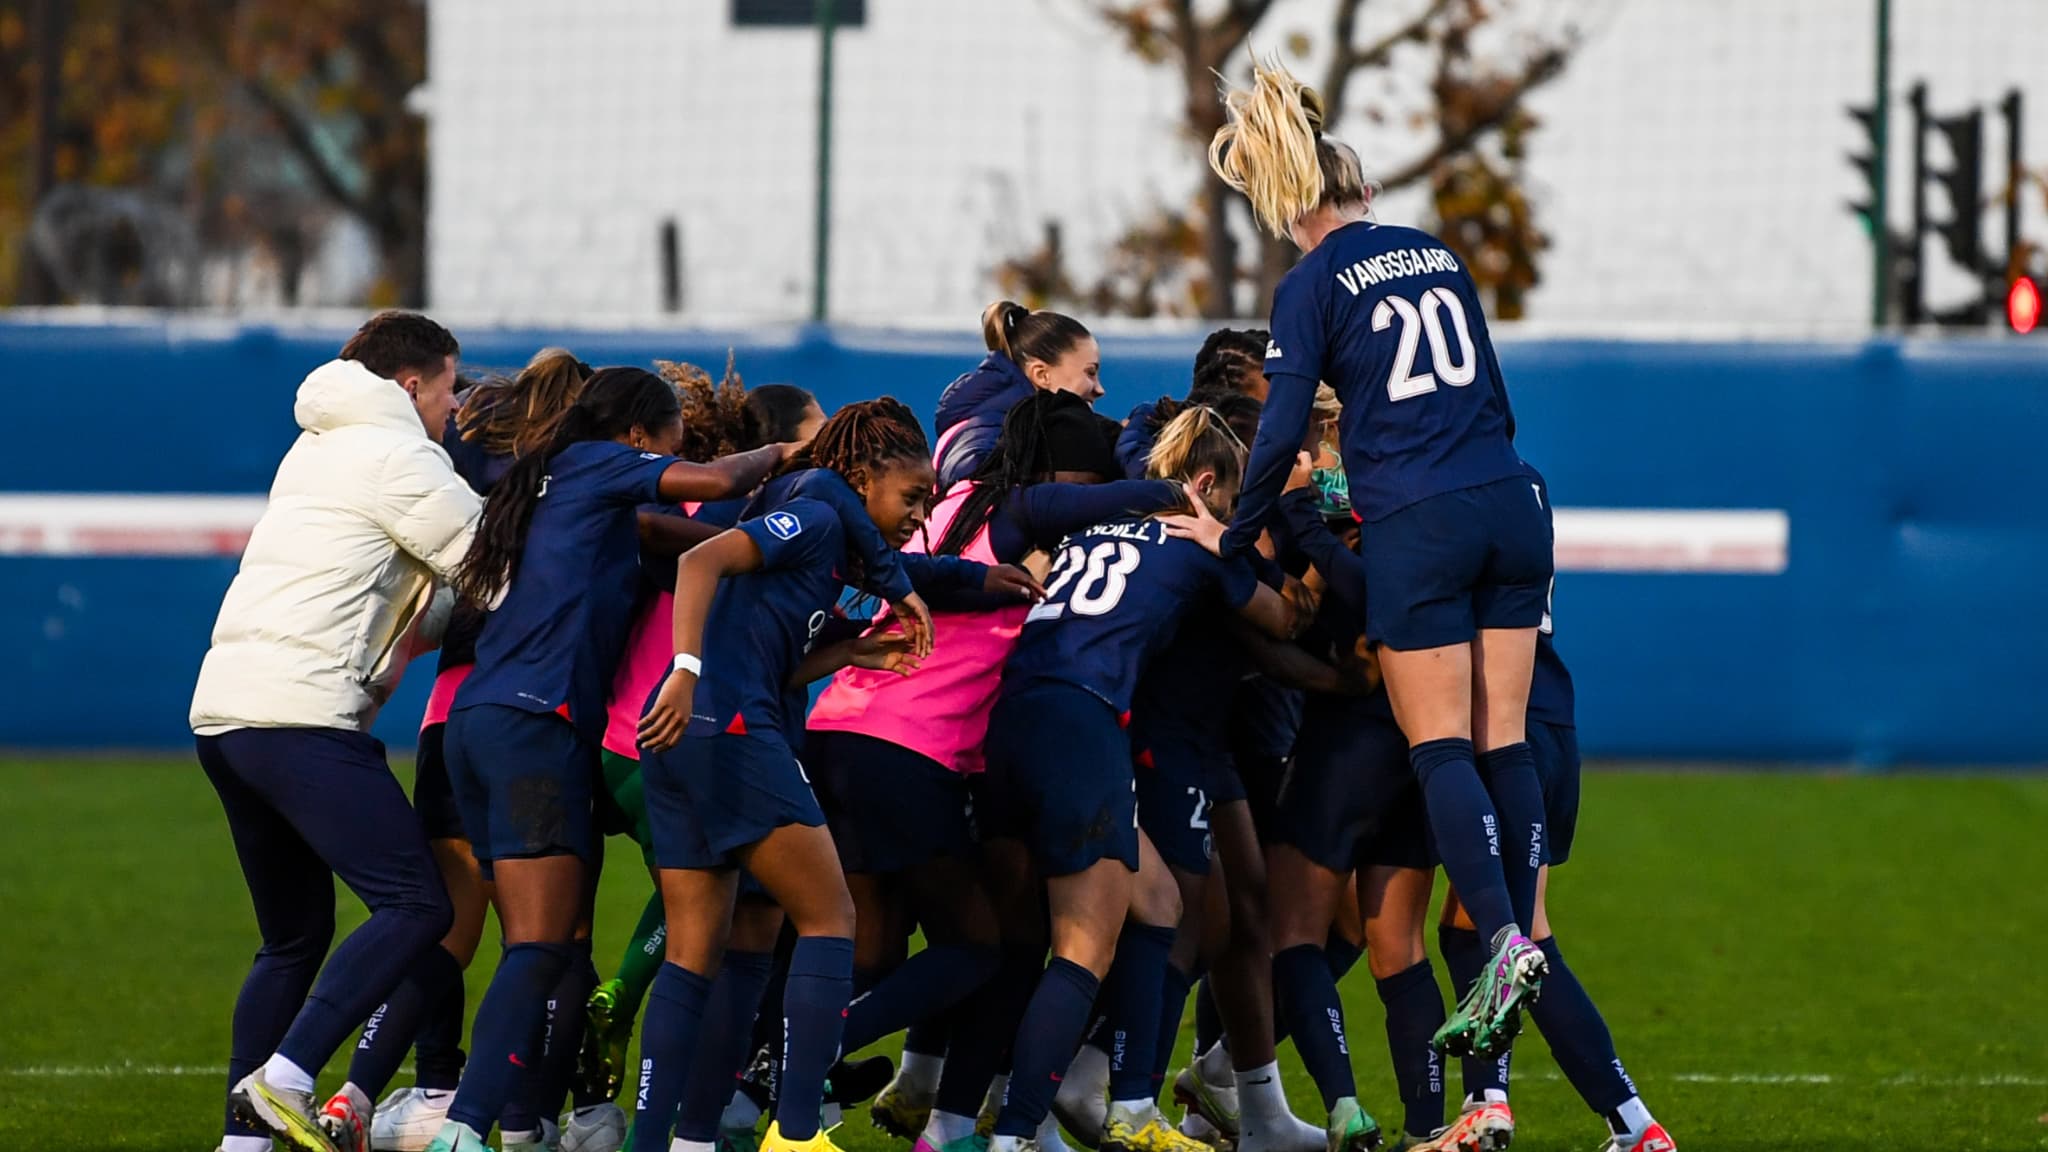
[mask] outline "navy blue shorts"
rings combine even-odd
[[[1369,589],[1367,631],[1372,641],[1402,652],[1471,642],[1480,629],[1536,628],[1542,622],[1554,569],[1550,519],[1530,481],[1517,477],[1433,496],[1361,526],[1361,546]]]
[[[437,723],[421,729],[416,755],[413,805],[424,835],[430,840],[468,840],[444,754],[445,723]]]
[[[1224,751],[1195,748],[1181,741],[1163,741],[1135,751],[1134,761],[1138,823],[1169,866],[1198,875],[1208,874],[1213,846],[1209,817],[1216,798],[1211,792],[1219,775],[1235,780],[1235,771]]]
[[[1232,761],[1239,792],[1247,803],[1260,844],[1278,842],[1281,823],[1279,805],[1280,792],[1291,765],[1291,757],[1240,749],[1233,754]]]
[[[806,758],[817,785],[817,793],[846,873],[895,873],[939,858],[972,859],[976,850],[968,779],[924,755],[894,743],[859,733],[820,729],[806,736]]]
[[[985,839],[1020,839],[1031,848],[1042,876],[1053,877],[1079,873],[1102,859],[1116,859],[1135,872],[1139,863],[1131,747],[1117,715],[1104,700],[1076,686],[1042,681],[1000,698],[990,718],[981,812]]]
[[[657,864],[660,868],[706,870],[739,867],[739,851],[760,842],[777,829],[788,825],[823,826],[827,821],[800,763],[780,735],[767,733],[686,735],[675,747],[660,753],[643,750],[642,771]]]
[[[1575,832],[1580,799],[1580,756],[1574,727],[1531,721],[1527,731],[1545,801],[1547,841],[1544,862],[1553,866],[1565,863],[1569,858]]]
[[[1294,759],[1279,795],[1279,842],[1293,846],[1315,863],[1340,874],[1373,865],[1407,868],[1433,868],[1435,861],[1421,789],[1410,766],[1407,741],[1395,722],[1353,701],[1312,696],[1301,730]]]
[[[603,780],[598,750],[560,716],[492,704],[481,704],[453,711],[445,727],[444,754],[471,846],[487,877],[493,860],[575,855],[591,861],[598,846],[592,805]]]

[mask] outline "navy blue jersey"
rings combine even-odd
[[[818,499],[796,498],[736,526],[753,540],[762,554],[761,568],[722,580],[712,602],[704,635],[702,672],[695,689],[688,732],[696,736],[730,732],[780,735],[786,739],[801,728],[801,693],[793,693],[788,682],[826,624],[840,595],[847,540],[839,512]],[[793,703],[799,711],[794,717],[787,713]]]
[[[1036,549],[1052,550],[1065,536],[1092,525],[1118,519],[1145,515],[1177,507],[1185,497],[1176,482],[1138,479],[1096,484],[1046,482],[1010,490],[989,520],[989,545],[1000,562],[1015,563]]]
[[[516,457],[510,452],[493,452],[485,448],[480,440],[465,440],[458,425],[460,408],[450,413],[440,442],[450,457],[454,470],[478,495],[485,495],[510,468]],[[487,404],[493,402],[488,389],[478,388],[465,393],[461,400],[462,405]]]
[[[1192,745],[1219,756],[1227,753],[1234,700],[1242,681],[1251,673],[1250,657],[1242,641],[1232,633],[1222,608],[1211,605],[1196,611],[1139,679],[1131,707],[1131,734],[1135,745],[1148,749],[1163,744]],[[1260,581],[1278,589],[1285,579],[1278,567],[1255,551],[1246,555]]]
[[[1007,696],[1033,682],[1054,681],[1076,685],[1104,699],[1118,714],[1128,713],[1138,679],[1152,657],[1170,642],[1184,613],[1212,602],[1234,610],[1251,601],[1258,582],[1243,559],[1221,560],[1191,541],[1169,537],[1159,520],[1125,518],[1095,525],[1065,538],[1046,584],[1047,599],[1032,609],[1004,669],[1002,691]]]
[[[841,570],[859,588],[894,603],[913,591],[899,552],[884,539],[868,513],[864,501],[838,473],[827,469],[814,468],[785,473],[769,480],[748,503],[743,514],[746,519],[757,518],[790,501],[801,498],[813,499],[833,509],[839,519],[844,542],[858,565],[858,579],[851,567]]]
[[[494,703],[535,712],[563,712],[595,746],[607,723],[606,696],[628,637],[636,598],[640,556],[637,509],[658,499],[660,475],[678,460],[607,440],[572,443],[550,460],[515,575],[501,602],[489,612],[476,644],[476,668],[458,692],[454,708]]]
[[[1516,476],[1523,466],[1512,448],[1512,415],[1476,289],[1458,258],[1438,240],[1419,230],[1361,222],[1336,230],[1295,266],[1276,288],[1265,368],[1270,388],[1226,551],[1248,546],[1274,505],[1310,424],[1313,396],[1318,380],[1332,385],[1343,404],[1339,438],[1353,503],[1361,519],[1374,521],[1431,496]]]

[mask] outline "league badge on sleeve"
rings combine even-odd
[[[769,531],[779,539],[786,541],[795,538],[802,530],[802,524],[796,516],[786,511],[777,511],[764,516],[764,522]]]

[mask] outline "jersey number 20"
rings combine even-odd
[[[1100,616],[1114,609],[1127,588],[1127,576],[1138,567],[1142,558],[1138,548],[1126,541],[1102,541],[1091,549],[1074,544],[1065,549],[1055,566],[1054,579],[1047,589],[1048,606],[1058,598],[1070,582],[1076,582],[1065,604],[1079,615]],[[1040,618],[1035,610],[1031,618]]]
[[[1424,293],[1418,302],[1394,295],[1381,300],[1370,316],[1373,332],[1386,331],[1398,316],[1401,322],[1398,348],[1387,384],[1389,399],[1395,402],[1436,391],[1438,380],[1455,387],[1471,385],[1477,374],[1475,350],[1463,304],[1451,288],[1438,286]],[[1413,364],[1421,337],[1426,334],[1430,343],[1431,361],[1435,372],[1413,373]],[[1440,313],[1449,312],[1458,343],[1458,356],[1454,362]]]

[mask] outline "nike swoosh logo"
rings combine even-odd
[[[1271,1083],[1273,1079],[1272,1077],[1266,1077],[1256,1080],[1247,1081],[1247,1085],[1261,1085]]]

